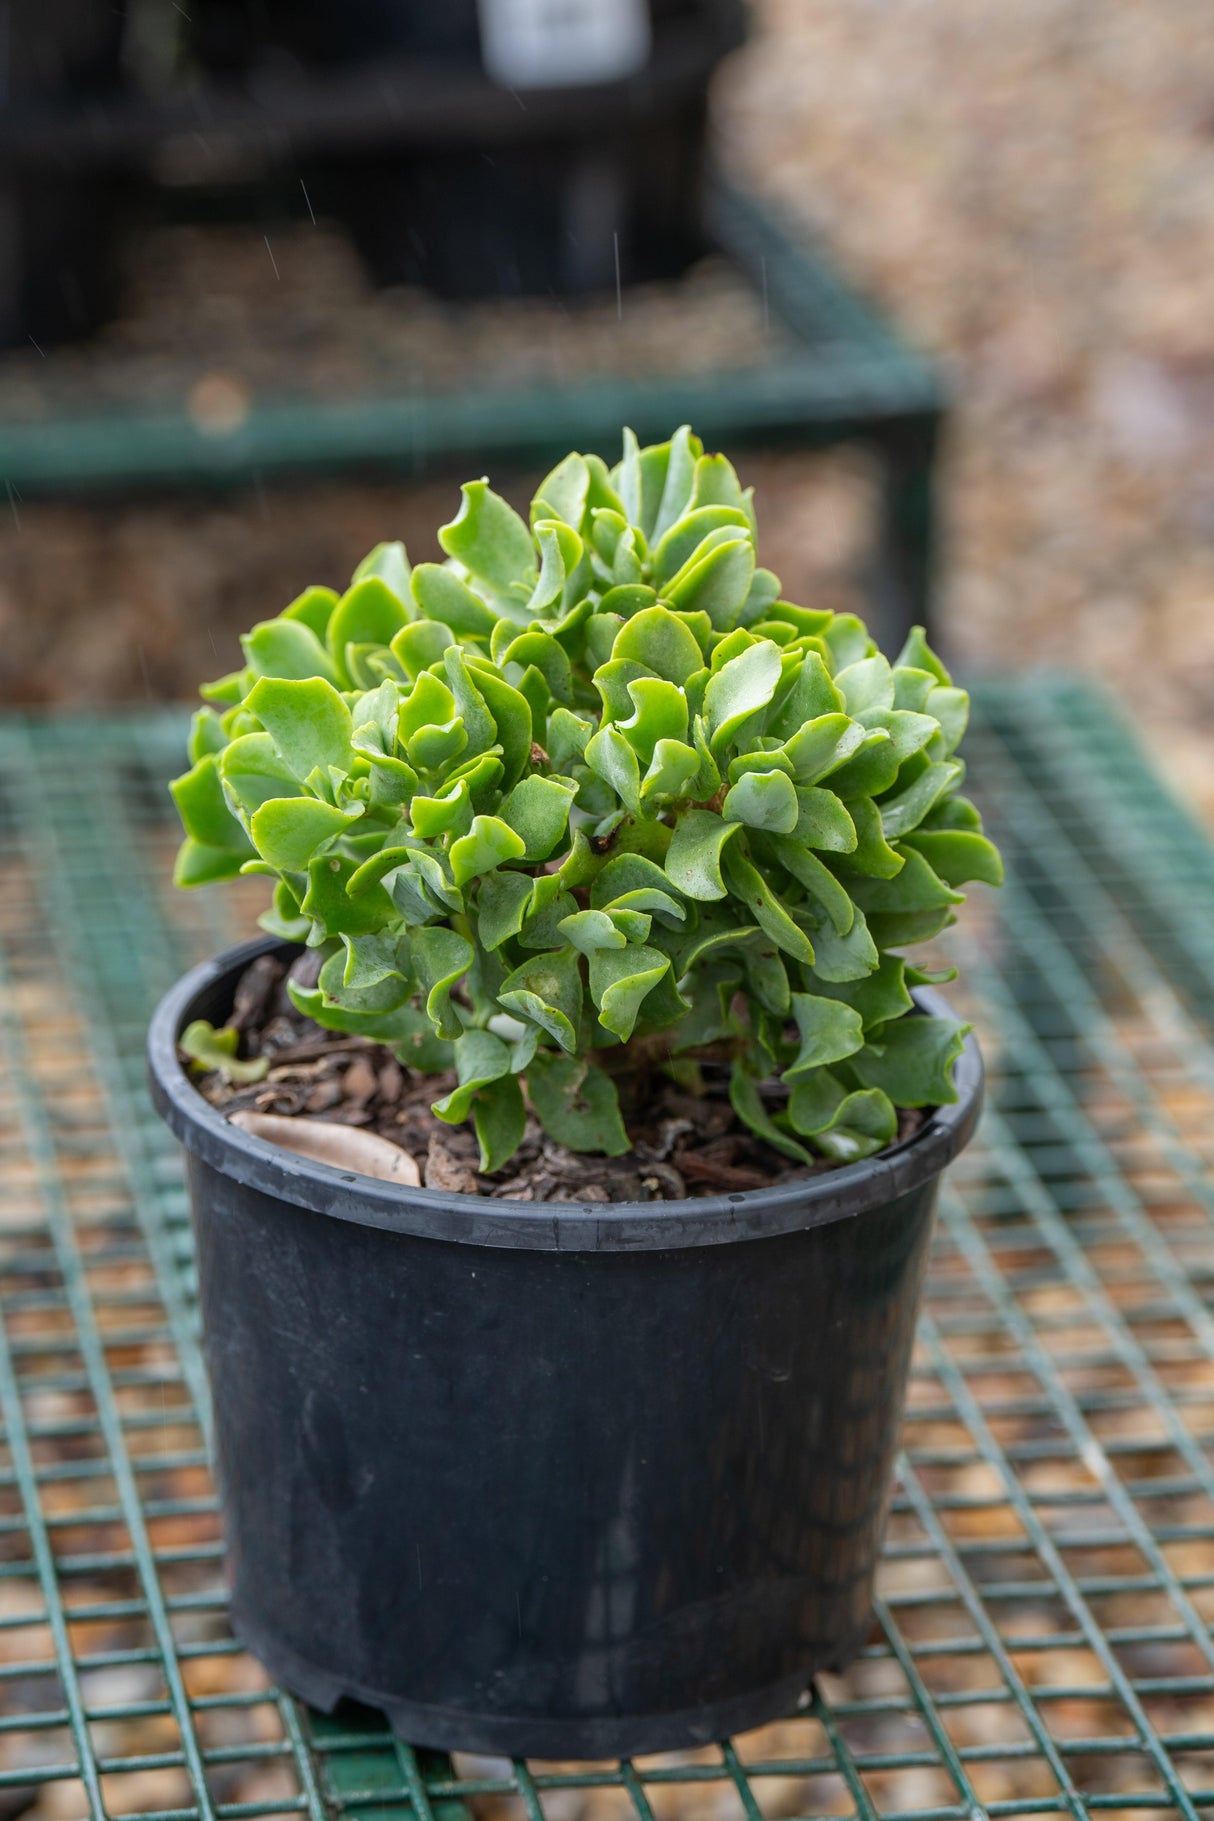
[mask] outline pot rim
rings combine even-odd
[[[956,1067],[957,1103],[936,1108],[914,1137],[881,1153],[812,1177],[754,1190],[674,1201],[604,1203],[514,1203],[460,1193],[395,1185],[301,1157],[234,1127],[195,1087],[176,1053],[179,1034],[200,1011],[199,1000],[220,998],[225,984],[260,954],[298,946],[263,935],[226,950],[183,975],[158,1004],[149,1025],[147,1059],[153,1106],[189,1152],[234,1180],[254,1190],[332,1218],[418,1237],[507,1249],[610,1252],[662,1251],[778,1236],[866,1213],[938,1176],[972,1137],[982,1105],[984,1070],[974,1032],[968,1033]],[[913,998],[928,1015],[951,1016],[947,1000],[933,989],[915,988]]]

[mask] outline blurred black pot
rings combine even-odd
[[[678,274],[704,249],[700,215],[708,82],[719,61],[745,37],[743,0],[582,0],[550,16],[533,0],[300,0],[197,0],[190,10],[194,52],[206,70],[232,78],[293,65],[314,78],[318,72],[364,73],[372,94],[397,70],[424,75],[427,96],[442,97],[441,123],[427,139],[330,156],[304,172],[312,204],[348,225],[377,283],[418,282],[446,297],[549,293],[572,295]]]
[[[33,342],[41,348],[89,332],[112,314],[117,296],[113,241],[120,190],[112,178],[65,168],[33,174],[0,169],[0,346]],[[120,89],[124,9],[122,0],[9,0],[3,11],[5,66],[0,111],[13,112],[45,105],[83,107],[92,99]]]

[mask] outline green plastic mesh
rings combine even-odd
[[[873,1632],[848,1674],[822,1679],[808,1712],[718,1747],[622,1764],[558,1766],[432,1755],[391,1740],[374,1714],[315,1717],[273,1688],[228,1632],[180,1161],[143,1088],[142,1031],[152,1004],[183,967],[248,930],[261,891],[176,895],[167,881],[176,836],[162,786],[180,760],[183,722],[167,713],[91,723],[0,721],[0,1816],[151,1816],[166,1821],[284,1815],[598,1821],[600,1817],[905,1817],[1193,1815],[1214,1806],[1214,1186],[1214,849],[1153,778],[1108,702],[1078,687],[1032,683],[980,688],[970,746],[974,788],[1011,863],[1000,899],[975,891],[955,952],[991,1070],[982,1136],[952,1172],[943,1201]]]

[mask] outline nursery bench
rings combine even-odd
[[[115,490],[262,487],[267,482],[347,473],[416,476],[532,468],[542,471],[574,447],[617,459],[621,421],[632,425],[643,443],[667,436],[678,423],[693,422],[709,446],[819,449],[853,443],[878,457],[878,520],[871,560],[872,624],[884,647],[896,651],[912,624],[931,625],[935,459],[945,401],[942,375],[834,267],[823,249],[749,192],[718,182],[708,194],[708,242],[742,275],[779,340],[764,358],[703,372],[584,376],[570,380],[438,388],[407,362],[363,397],[257,396],[222,422],[200,418],[182,398],[172,409],[134,396],[112,399],[103,414],[61,402],[35,416],[0,412],[0,490],[13,505],[45,495],[86,497]]]
[[[301,1814],[315,1821],[462,1821],[466,1815],[667,1815],[677,1785],[684,1813],[968,1821],[985,1814],[1091,1816],[1134,1810],[1195,1817],[1214,1806],[1214,1184],[1214,938],[1205,909],[1214,893],[1214,846],[1150,773],[1108,701],[1076,683],[1029,681],[981,685],[970,743],[974,789],[1010,864],[1006,891],[971,908],[962,979],[991,1070],[985,1126],[946,1184],[873,1630],[860,1660],[779,1726],[696,1753],[617,1764],[544,1766],[440,1756],[391,1738],[370,1712],[315,1716],[272,1687],[228,1632],[181,1162],[143,1089],[143,1029],[153,1003],[184,966],[244,932],[255,900],[241,888],[189,897],[168,887],[176,834],[163,782],[180,765],[184,720],[168,711],[84,721],[0,718],[0,1813],[212,1821]]]

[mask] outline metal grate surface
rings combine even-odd
[[[176,896],[167,883],[174,838],[162,781],[179,763],[183,724],[168,714],[90,724],[0,723],[0,1821],[27,1811],[51,1821],[106,1815],[189,1821],[299,1814],[367,1821],[518,1817],[518,1821],[794,1817],[1194,1815],[1214,1807],[1214,933],[1214,850],[1150,776],[1106,702],[1078,687],[1035,682],[981,689],[971,747],[975,786],[1013,865],[1000,901],[976,891],[958,955],[992,1075],[983,1136],[953,1171],[943,1202],[874,1630],[867,1651],[846,1676],[824,1679],[807,1714],[707,1751],[622,1764],[566,1767],[432,1756],[388,1739],[373,1714],[316,1718],[273,1689],[227,1633],[181,1168],[143,1093],[142,1035],[148,1009],[183,966],[247,929],[261,891]]]

